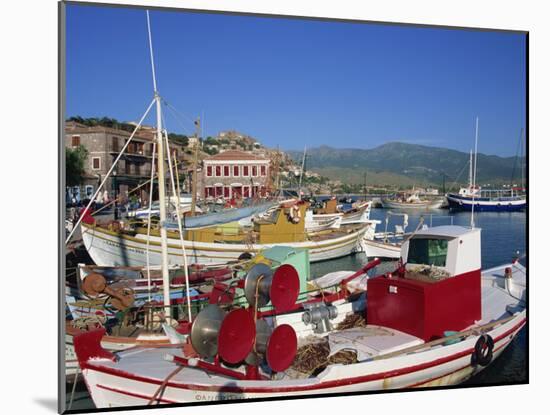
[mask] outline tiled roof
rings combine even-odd
[[[229,150],[209,157],[204,160],[251,160],[266,161],[267,159],[253,154],[241,151],[235,150]]]
[[[129,137],[132,133],[121,129],[117,129],[101,126],[86,126],[82,124],[75,122],[70,121],[66,123],[65,134],[72,134],[101,133],[109,133],[115,135],[124,136]],[[150,141],[154,139],[154,131],[143,129],[138,131],[135,135],[136,138],[144,139]]]

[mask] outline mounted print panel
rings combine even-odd
[[[382,392],[527,383],[527,181],[528,129],[526,64],[529,38],[527,32],[190,10],[60,2],[63,122],[60,128],[64,152],[65,267],[61,284],[61,409],[62,413],[183,406],[228,401],[291,399]]]

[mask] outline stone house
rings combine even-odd
[[[65,126],[65,148],[75,148],[81,145],[87,149],[88,155],[85,166],[84,182],[79,186],[66,188],[66,201],[72,200],[73,196],[79,201],[92,196],[103,179],[131,134],[129,131],[100,126],[90,127],[70,120]],[[150,179],[153,145],[155,137],[155,129],[151,127],[143,127],[135,135],[111,175],[107,180],[103,188],[108,191],[109,199],[122,195],[123,200],[133,188]],[[180,144],[171,143],[169,147],[180,163],[183,157],[184,149]],[[149,194],[149,188],[147,184],[134,194],[143,201],[148,200]]]

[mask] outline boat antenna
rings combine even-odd
[[[477,116],[476,118],[475,137],[474,156],[474,160],[472,178],[472,199],[471,222],[471,226],[472,230],[475,226],[474,215],[474,208],[475,204],[474,201],[475,195],[476,177],[477,159],[478,137],[478,123],[479,119]]]
[[[162,126],[161,100],[158,92],[156,78],[153,49],[149,11],[150,10],[146,10],[149,46],[154,94],[154,98],[156,102],[156,121],[157,125],[156,134],[157,138],[158,176],[160,229],[161,245],[161,257],[163,288],[163,299],[165,318],[171,319],[170,296],[170,285],[168,265],[168,255],[167,232],[165,225],[166,221],[165,164],[164,159],[165,153],[163,139]]]

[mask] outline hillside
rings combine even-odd
[[[468,169],[469,153],[443,148],[396,142],[391,142],[372,149],[338,149],[325,146],[309,149],[307,153],[307,169],[328,177],[350,183],[364,183],[364,174],[367,173],[367,183],[372,184],[421,184],[442,185],[444,173],[448,185],[455,181],[458,176],[459,182],[468,182]],[[482,154],[478,154],[477,169],[477,178],[479,183],[509,183],[512,177],[515,164],[515,173],[516,183],[520,181],[519,161],[514,157],[501,157]],[[301,160],[303,153],[296,151],[287,152],[297,162]]]

